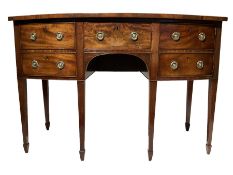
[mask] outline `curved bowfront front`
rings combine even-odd
[[[149,159],[151,160],[153,152],[153,142],[154,110],[157,80],[187,80],[187,103],[186,107],[187,113],[185,126],[188,131],[189,126],[193,80],[200,79],[209,79],[210,83],[209,94],[208,130],[207,143],[207,151],[209,154],[211,146],[214,109],[216,95],[218,74],[220,47],[222,21],[226,21],[227,17],[163,14],[129,14],[114,13],[110,14],[70,14],[38,15],[11,17],[8,18],[14,21],[15,38],[17,71],[19,86],[20,99],[25,151],[28,152],[28,145],[26,101],[25,95],[26,91],[26,78],[36,78],[43,79],[43,85],[46,114],[46,127],[49,128],[48,99],[48,79],[69,79],[78,80],[79,88],[80,142],[80,152],[81,158],[83,161],[85,150],[84,145],[85,113],[84,105],[85,79],[95,71],[140,71],[150,80],[149,117]]]

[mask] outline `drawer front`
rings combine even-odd
[[[140,24],[118,23],[85,23],[84,26],[84,48],[87,50],[146,50],[146,49],[150,50],[151,46],[151,28],[150,24]]]
[[[73,23],[57,23],[47,24],[43,23],[41,24],[29,24],[21,25],[20,31],[21,35],[21,49],[75,49],[75,24]]]
[[[158,76],[161,77],[184,77],[191,76],[189,77],[198,76],[207,76],[212,74],[213,70],[213,55],[211,54],[160,54],[159,61],[159,69]]]
[[[214,47],[214,34],[215,28],[213,27],[207,26],[187,25],[162,24],[160,27],[160,43],[159,45],[160,49],[213,49]]]
[[[76,76],[76,55],[74,54],[44,54],[30,53],[28,54],[22,54],[22,61],[23,73],[24,75],[33,76],[48,76],[67,77],[72,77]]]

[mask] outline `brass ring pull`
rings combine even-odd
[[[61,32],[57,32],[56,34],[56,38],[59,42],[60,41],[64,38],[64,34]]]
[[[197,64],[196,65],[198,69],[203,69],[204,67],[204,62],[202,61],[197,61]]]
[[[32,60],[32,64],[31,65],[33,69],[35,69],[39,67],[39,63],[35,60]]]
[[[30,38],[32,41],[36,41],[37,37],[37,34],[35,33],[31,33]]]
[[[65,63],[62,61],[58,61],[56,67],[57,65],[57,68],[61,70],[65,67]]]
[[[101,41],[104,40],[105,35],[104,32],[100,32],[102,31],[98,32],[97,32],[96,36],[97,40]]]
[[[198,39],[201,41],[205,41],[206,37],[205,33],[202,32],[198,34]]]
[[[171,38],[175,41],[179,41],[180,39],[180,32],[173,32],[171,36]]]
[[[170,67],[173,71],[174,70],[178,69],[178,62],[177,61],[173,61],[170,63]]]
[[[133,41],[137,41],[138,39],[138,33],[136,32],[131,32],[131,38]]]

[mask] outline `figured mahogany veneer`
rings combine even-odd
[[[74,54],[44,54],[32,53],[28,53],[26,54],[22,54],[23,75],[28,76],[26,75],[33,76],[40,76],[67,77],[75,77],[77,72],[76,59],[76,55]],[[60,61],[64,62],[64,68],[60,69],[59,70],[57,63]],[[32,60],[36,60],[38,64],[38,68],[32,68]]]
[[[20,30],[21,49],[75,49],[75,23],[51,23],[53,24],[47,23],[38,23],[34,24],[29,24],[21,25]],[[61,41],[56,39],[56,33],[61,31],[64,36],[62,40]],[[35,41],[30,39],[30,37],[32,33],[36,33],[36,39]]]
[[[212,76],[213,68],[213,54],[184,54],[178,53],[180,54],[160,54],[159,61],[159,67],[158,76],[161,77],[184,77],[182,78],[189,77],[194,77],[199,76],[199,77],[203,76],[203,78],[211,77]],[[177,62],[178,66],[178,68],[174,70],[169,66],[167,65],[170,65],[172,61],[173,61]],[[198,69],[197,64],[198,60],[203,62],[203,68],[199,68]]]
[[[227,21],[226,17],[203,16],[189,15],[160,14],[113,13],[107,14],[59,14],[37,15],[9,17],[9,19],[14,21],[15,40],[17,71],[18,85],[24,148],[27,153],[29,148],[28,125],[27,102],[27,78],[34,78],[42,79],[42,83],[45,113],[45,121],[46,129],[50,128],[49,113],[49,79],[68,79],[77,80],[78,90],[79,123],[80,139],[80,158],[84,161],[85,149],[85,81],[94,71],[141,71],[149,80],[149,117],[148,134],[149,138],[148,153],[149,160],[151,160],[153,155],[153,144],[156,96],[157,80],[187,80],[186,118],[185,127],[188,132],[190,125],[190,119],[193,84],[193,80],[202,79],[209,79],[207,137],[206,150],[209,155],[211,146],[217,86],[221,37],[222,21]]]
[[[146,24],[140,23],[140,24],[118,23],[84,23],[84,50],[131,50],[135,51],[139,50],[146,51],[150,51],[151,47],[151,26],[150,24]],[[103,32],[104,34],[104,38],[101,42],[96,38],[96,34],[99,32]],[[138,36],[137,40],[135,41],[131,39],[131,33],[133,32],[137,32]]]
[[[162,24],[160,27],[160,41],[159,48],[162,49],[214,49],[215,33],[215,27],[214,26],[202,25],[178,24]],[[172,33],[176,31],[181,33],[180,34],[180,39],[177,41],[172,40],[171,37]],[[198,38],[199,33],[201,33],[201,32],[205,33],[206,37],[205,41],[200,41]]]

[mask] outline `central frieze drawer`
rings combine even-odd
[[[21,44],[21,49],[75,49],[75,23],[53,23],[49,24],[45,23],[35,23],[33,24],[27,24],[21,25],[20,29],[21,41],[20,46]]]
[[[207,76],[211,76],[213,71],[213,55],[211,54],[160,54],[159,59],[159,67],[158,76],[161,77],[192,77]]]
[[[162,49],[214,49],[214,44],[215,38],[214,34],[215,32],[215,28],[210,26],[190,25],[169,24],[161,24],[160,29],[160,39],[159,48]]]
[[[149,24],[144,24],[116,23],[84,23],[84,46],[85,50],[150,50],[151,46],[151,25]]]
[[[24,53],[26,54],[22,54],[22,63],[23,73],[24,75],[33,76],[48,76],[67,77],[71,77],[76,76],[76,66],[77,68],[76,61],[76,54],[48,54],[28,53]]]

